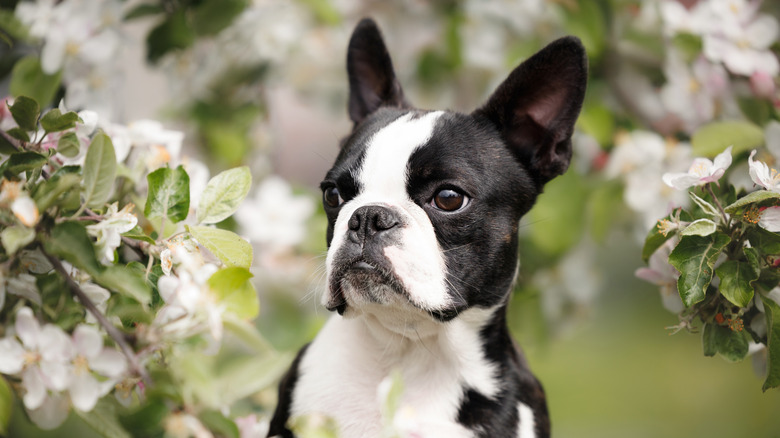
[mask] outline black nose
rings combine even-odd
[[[363,242],[367,239],[374,239],[376,235],[392,229],[396,227],[400,224],[399,216],[391,209],[386,207],[375,205],[369,205],[358,208],[351,217],[348,223],[350,239],[357,243]]]

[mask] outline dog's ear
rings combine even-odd
[[[353,32],[348,46],[347,63],[350,91],[348,107],[350,117],[356,126],[366,117],[382,106],[386,106],[404,108],[408,106],[404,98],[402,89],[395,75],[391,59],[378,27],[372,19],[367,18],[360,21]]]
[[[587,60],[585,50],[577,37],[564,37],[553,42],[518,66],[496,90],[483,107],[475,111],[473,115],[486,117],[497,126],[505,141],[517,157],[529,170],[539,186],[566,171],[572,155],[571,136],[584,99],[587,79]]]

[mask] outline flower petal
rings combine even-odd
[[[0,341],[0,373],[9,374],[15,374],[21,372],[23,368],[25,351],[21,345],[13,338],[5,338]]]
[[[759,218],[758,225],[769,231],[776,232],[780,232],[780,207],[776,206],[772,206],[774,207],[769,207],[761,211]]]
[[[76,352],[80,355],[88,359],[91,359],[99,355],[103,347],[103,337],[97,329],[91,326],[82,324],[75,329],[73,335],[73,342]]]
[[[24,406],[28,409],[36,409],[42,405],[46,396],[46,387],[40,369],[37,367],[29,367],[23,372],[22,377],[23,385],[26,391],[23,397]]]
[[[91,369],[106,377],[118,377],[126,371],[127,367],[127,361],[124,355],[119,351],[108,348],[104,348],[98,355],[90,359],[89,364]]]
[[[69,404],[67,398],[59,394],[52,394],[44,400],[42,405],[36,409],[28,410],[28,415],[35,425],[44,430],[51,430],[61,425],[67,418],[69,410]]]
[[[70,337],[60,328],[52,324],[47,324],[42,328],[39,340],[40,352],[44,360],[55,362],[68,362],[74,357],[73,345]]]
[[[101,396],[101,388],[99,382],[89,373],[84,372],[75,376],[69,389],[71,400],[75,408],[84,412],[88,412],[92,410]]]
[[[17,312],[15,326],[17,336],[22,340],[22,342],[27,349],[38,349],[40,330],[40,326],[35,318],[31,309],[27,307],[23,307]]]
[[[72,378],[72,368],[69,364],[57,361],[49,361],[43,360],[40,364],[40,370],[46,386],[55,391],[63,391],[70,385]]]

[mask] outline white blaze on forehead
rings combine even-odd
[[[430,112],[415,118],[413,113],[402,116],[377,132],[369,139],[365,155],[360,168],[353,173],[361,188],[361,193],[342,208],[334,226],[334,235],[326,261],[326,268],[329,275],[332,271],[335,254],[345,242],[349,219],[358,208],[368,205],[382,205],[392,209],[401,215],[404,226],[398,246],[385,247],[385,254],[409,293],[411,301],[423,309],[430,310],[440,310],[452,302],[445,285],[445,265],[433,227],[425,211],[411,200],[407,192],[408,164],[411,155],[419,148],[427,143],[433,134],[435,123],[443,112]],[[327,302],[327,297],[323,297],[323,302]]]
[[[436,120],[441,116],[442,112],[431,112],[414,119],[414,113],[410,113],[401,117],[380,130],[371,138],[357,179],[362,185],[364,194],[385,197],[396,202],[409,199],[406,191],[407,169],[409,159],[416,149],[428,142],[432,135]]]

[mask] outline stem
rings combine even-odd
[[[0,130],[0,136],[4,137],[13,147],[19,151],[23,151],[24,149],[21,144],[21,142],[17,139],[8,134],[5,130]]]
[[[146,385],[151,384],[151,379],[146,370],[141,366],[135,353],[124,337],[123,333],[118,330],[100,311],[68,273],[60,260],[44,251],[42,251],[57,272],[63,277],[68,287],[74,295],[97,320],[98,322],[119,347],[128,360],[133,371],[140,376]]]
[[[728,226],[729,228],[731,224],[731,220],[729,216],[728,216],[719,200],[715,195],[711,187],[711,183],[707,183],[704,187],[711,196],[721,214],[724,223]]]

